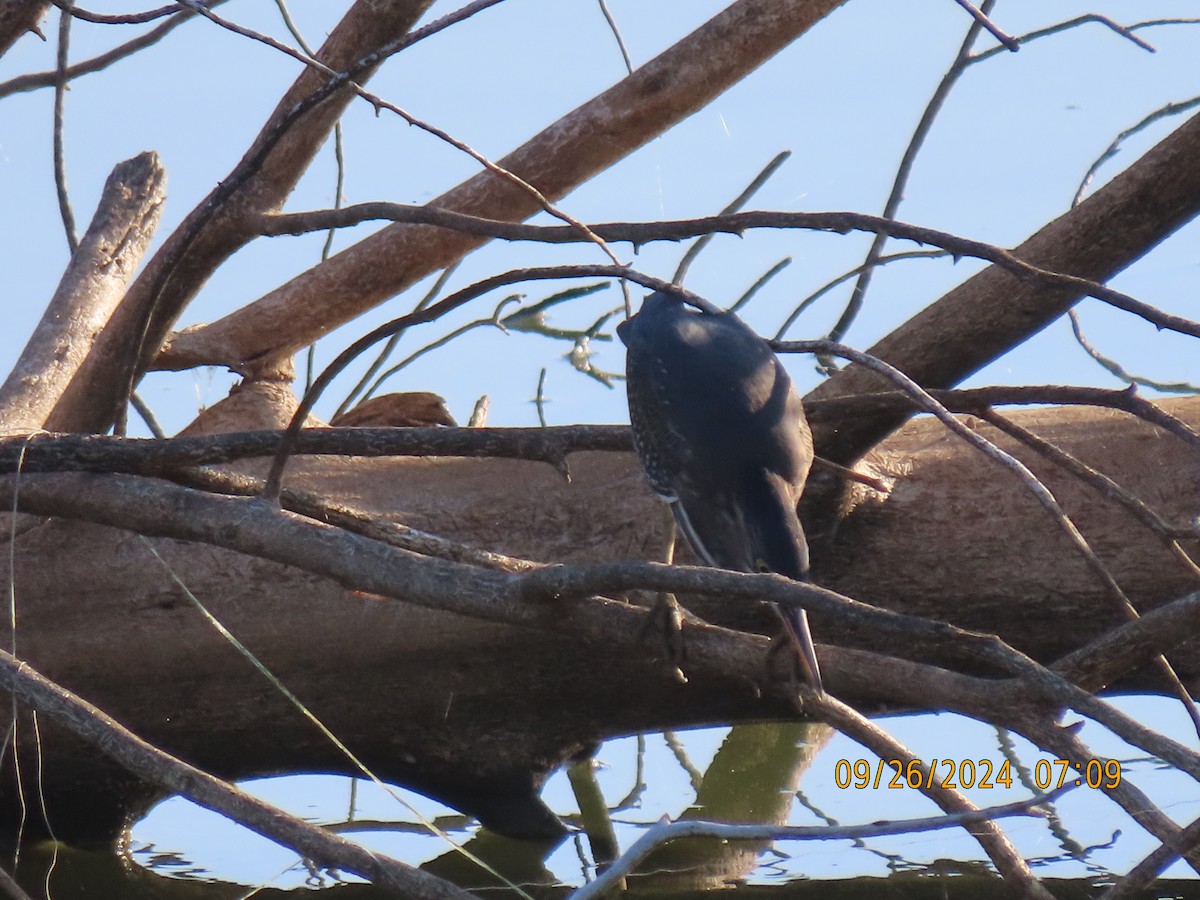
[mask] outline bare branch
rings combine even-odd
[[[740,211],[790,157],[791,150],[778,153],[733,200],[722,209],[720,215],[727,215]],[[682,284],[692,263],[712,240],[713,232],[702,236],[689,247],[680,261],[671,280],[673,283]]]
[[[71,15],[64,10],[60,15],[56,56],[56,76],[53,119],[53,155],[54,177],[58,203],[69,248],[72,254],[78,249],[79,242],[77,235],[74,215],[68,194],[64,154],[64,123],[67,80],[65,74],[69,52]]]
[[[1121,145],[1130,137],[1135,135],[1160,120],[1185,113],[1200,105],[1200,96],[1176,103],[1168,103],[1146,116],[1133,126],[1120,132],[1100,156],[1091,164],[1081,180],[1072,202],[1072,206],[1077,205],[1083,198],[1100,168],[1119,153]]]
[[[181,7],[179,3],[173,3],[144,12],[113,15],[96,13],[77,7],[69,0],[53,0],[54,4],[75,18],[92,23],[99,24],[127,25],[132,24],[142,24],[169,16],[179,14]],[[221,0],[209,0],[204,5],[208,6]]]
[[[1015,52],[1020,49],[1020,42],[1000,29],[990,20],[986,14],[967,0],[956,0],[961,7],[966,10],[975,20],[979,24],[997,39],[1006,49]],[[986,10],[991,5],[985,2],[982,7]]]
[[[1147,387],[1165,393],[1193,394],[1200,392],[1200,388],[1188,382],[1161,382],[1128,372],[1116,361],[1100,353],[1084,336],[1077,310],[1069,310],[1068,317],[1075,340],[1085,352],[1103,368],[1132,387],[1139,386]]]
[[[687,116],[775,54],[837,5],[840,0],[811,0],[783,5],[767,0],[740,0],[613,87],[555,123],[497,163],[555,200]],[[457,259],[483,242],[477,238],[398,224],[368,238],[218,322],[174,336],[157,367],[175,368],[219,360],[245,361],[302,347],[317,337]],[[529,195],[484,171],[428,205],[495,219],[520,220],[541,209]],[[308,303],[306,297],[320,295],[321,303]]]
[[[1163,839],[1161,844],[1107,890],[1099,896],[1100,900],[1124,900],[1135,897],[1160,875],[1171,863],[1181,856],[1188,856],[1195,868],[1194,856],[1200,843],[1200,820],[1195,820],[1173,835]]]
[[[0,683],[18,699],[57,720],[140,777],[160,785],[226,817],[255,832],[290,847],[321,865],[354,873],[378,885],[426,900],[467,900],[472,896],[443,880],[385,856],[373,852],[270,805],[170,755],[138,737],[109,716],[75,694],[48,679],[8,653],[0,649]]]
[[[615,20],[610,11],[605,0],[598,0],[601,11],[618,45],[627,72],[632,74],[634,68],[632,64],[630,55]]]
[[[383,324],[356,341],[338,355],[313,382],[300,401],[276,453],[267,480],[264,496],[270,499],[277,497],[282,484],[283,474],[292,445],[319,397],[337,375],[356,358],[375,344],[413,325],[433,320],[498,286],[520,280],[561,278],[565,274],[590,276],[608,275],[637,282],[657,290],[672,290],[705,310],[714,311],[711,304],[684,289],[624,267],[602,266],[575,266],[571,267],[541,267],[514,271],[491,277],[459,291],[428,307]]]
[[[590,230],[608,242],[627,241],[637,246],[659,240],[678,240],[720,232],[740,235],[753,228],[800,228],[843,233],[863,231],[938,247],[957,257],[971,257],[989,261],[1018,277],[1095,298],[1145,319],[1158,327],[1200,337],[1200,323],[1168,313],[1097,282],[1035,266],[1022,258],[1019,251],[1008,251],[991,244],[926,227],[870,215],[850,212],[807,212],[751,211],[687,220],[638,223],[613,223],[592,225]],[[586,239],[568,226],[541,226],[500,222],[434,208],[375,202],[328,210],[264,217],[263,234],[304,233],[380,218],[401,222],[429,224],[462,232],[511,240],[530,240],[549,243],[575,243]],[[174,349],[164,353],[168,358],[179,355]],[[160,367],[185,367],[178,363],[166,366],[160,361]],[[183,342],[194,332],[178,336]],[[232,361],[221,362],[236,367]]]
[[[930,390],[930,394],[954,412],[973,414],[995,405],[1028,404],[1085,405],[1121,410],[1159,427],[1200,451],[1200,433],[1187,423],[1129,389],[1122,390],[1059,385],[997,386],[960,390]],[[845,421],[853,416],[870,416],[914,411],[920,408],[913,399],[898,392],[890,392],[820,399],[805,397],[806,412],[810,420],[829,425]]]
[[[964,5],[975,17],[953,60],[928,101],[906,147],[895,174],[890,192],[883,208],[882,217],[889,219],[894,218],[904,198],[905,190],[921,149],[951,91],[967,68],[970,52],[983,28],[991,25],[987,17],[996,0],[984,0],[982,12],[968,4]],[[888,237],[887,233],[877,233],[862,264],[850,297],[841,315],[827,335],[830,340],[841,341],[861,310],[877,263],[882,255]],[[1008,49],[1018,49],[1015,44]]]
[[[304,454],[372,457],[401,456],[501,457],[539,461],[561,468],[567,455],[582,450],[630,451],[632,446],[627,426],[595,426],[544,428],[305,428],[297,436],[294,453]],[[250,431],[194,437],[179,437],[163,440],[77,434],[56,436],[38,435],[28,438],[0,438],[0,472],[16,472],[23,451],[20,471],[77,471],[159,473],[182,467],[219,464],[247,458],[270,456],[276,452],[284,434],[278,431]]]
[[[1123,26],[1106,16],[1095,14],[1085,14],[1063,22],[1019,36],[1017,42],[1024,44],[1071,29],[1083,24],[1094,23],[1102,25],[1119,35],[1127,39],[1148,52],[1155,52],[1155,48],[1150,44],[1135,34],[1137,30],[1157,26],[1200,23],[1200,19],[1163,19],[1143,21],[1129,26]],[[980,62],[1004,51],[1003,47],[994,47],[980,53],[973,57],[972,62]]]
[[[176,8],[177,12],[165,22],[143,35],[91,59],[68,67],[65,72],[66,80],[70,81],[87,74],[99,71],[159,41],[177,27],[194,17],[196,13]],[[21,75],[0,83],[0,99],[12,94],[53,86],[58,82],[58,76],[55,71]],[[43,13],[50,5],[49,0],[26,5],[41,6]],[[211,5],[215,6],[227,0],[212,0]]]
[[[980,415],[984,420],[1065,468],[1077,477],[1119,503],[1166,541],[1173,554],[1193,577],[1200,577],[1200,569],[1177,541],[1167,535],[1168,529],[1165,523],[1143,503],[1106,476],[1087,466],[1069,454],[991,410],[987,410]],[[1166,656],[1160,655],[1154,659],[1155,666],[1174,690],[1191,720],[1196,731],[1200,736],[1200,711]],[[1110,593],[1127,619],[1133,621],[1138,619],[1139,613],[1105,567],[1101,566],[1102,577],[1111,582]]]
[[[50,5],[49,0],[0,0],[0,56],[3,56],[12,45],[25,34],[31,32],[40,35],[38,28]]]
[[[351,78],[367,79],[383,60],[385,53],[399,43],[432,0],[399,0],[381,7],[368,0],[358,0],[330,35],[318,54],[321,65],[340,74],[332,80],[306,68],[281,100],[242,161],[186,219],[157,252],[128,291],[128,299],[114,318],[115,326],[138,337],[138,350],[129,377],[110,386],[115,400],[122,408],[141,374],[146,355],[153,355],[171,324],[216,267],[254,235],[250,225],[260,213],[276,208],[286,198],[352,97]]]
[[[923,818],[882,821],[859,825],[788,826],[736,824],[695,820],[662,821],[651,827],[597,878],[571,894],[570,900],[593,900],[614,889],[619,881],[658,848],[674,840],[696,837],[707,837],[725,841],[823,840],[852,839],[890,835],[920,833],[1009,817],[1035,815],[1037,806],[1051,802],[1074,787],[1065,786],[1047,794],[1007,804],[983,808],[978,810]]]
[[[1012,255],[1036,267],[1103,281],[1127,266],[1200,212],[1200,116],[1192,118],[1105,186],[1015,249]],[[1079,292],[1015,279],[993,266],[967,280],[870,348],[869,353],[901,369],[926,388],[948,388],[1035,333],[1076,303]],[[843,464],[857,458],[900,423],[900,417],[841,422],[836,433],[820,430],[813,434],[822,455]],[[819,399],[879,390],[879,377],[853,364],[820,385],[810,396]]]
[[[92,429],[100,402],[93,393],[99,386],[77,377],[90,359],[91,371],[118,378],[129,357],[129,337],[107,327],[153,235],[165,198],[166,174],[156,154],[145,153],[117,165],[106,182],[96,214],[29,343],[0,390],[0,433],[25,432],[47,427],[68,431]],[[109,418],[112,411],[104,409],[100,415]]]

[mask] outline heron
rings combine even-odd
[[[678,295],[659,291],[646,296],[638,313],[616,328],[627,349],[627,394],[634,444],[650,487],[667,503],[678,526],[699,559],[711,566],[744,572],[771,572],[802,582],[810,581],[808,544],[795,509],[813,460],[812,436],[799,397],[782,363],[766,342],[732,312],[707,312],[690,309]],[[824,690],[805,609],[790,605],[775,607],[796,650],[803,676],[816,691]]]

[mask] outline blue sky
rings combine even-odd
[[[879,211],[916,119],[961,40],[968,21],[951,0],[899,4],[878,0],[852,0],[724,96],[563,200],[560,206],[585,221],[638,220],[712,214],[736,195],[776,152],[791,149],[793,156],[752,202],[754,209]],[[899,218],[1012,246],[1067,208],[1080,176],[1116,134],[1164,103],[1200,95],[1194,64],[1199,27],[1153,28],[1139,33],[1159,49],[1152,54],[1094,23],[993,58],[967,72],[947,104],[913,173]],[[171,179],[160,239],[231,169],[299,66],[277,52],[195,20],[143,54],[74,84],[68,96],[66,133],[68,182],[82,229],[112,164],[148,148],[161,153]],[[496,158],[621,77],[624,64],[593,0],[510,0],[390,61],[371,83],[371,89]],[[67,259],[51,174],[50,90],[0,99],[0,260],[8,327],[0,337],[0,358],[14,360],[49,297]],[[537,416],[529,400],[545,365],[550,423],[625,421],[624,396],[574,372],[563,358],[570,345],[486,328],[420,361],[389,383],[388,390],[439,390],[464,420],[480,393],[492,396],[492,424],[533,424]],[[869,237],[763,232],[716,239],[689,274],[690,288],[727,303],[782,257],[794,260],[744,314],[760,330],[771,333],[799,299],[862,260]],[[473,160],[361,102],[346,114],[347,201],[424,202],[477,171]],[[322,237],[256,240],[222,269],[197,298],[180,324],[213,321],[318,261]],[[866,347],[975,269],[973,262],[915,261],[880,271],[848,342]],[[1082,309],[1091,339],[1132,370],[1164,380],[1200,380],[1200,368],[1185,341],[1088,301]],[[1075,348],[1062,322],[974,378],[973,383],[1117,383]],[[636,65],[668,46],[726,4],[709,0],[610,0]],[[1191,226],[1116,281],[1120,289],[1186,316],[1197,278],[1196,229]],[[171,431],[223,396],[232,378],[219,369],[149,376],[141,391]],[[1021,33],[1087,11],[1104,12],[1121,22],[1195,12],[1187,2],[1018,4],[999,2],[993,16],[1009,33]],[[453,288],[519,265],[602,261],[594,248],[496,244],[471,256],[450,282]],[[375,324],[410,309],[427,285],[420,285],[321,341],[319,364]],[[326,147],[287,205],[293,211],[330,205],[334,182],[332,151]],[[0,79],[52,66],[54,47],[29,36],[0,61]],[[274,4],[232,0],[221,14],[290,42]],[[320,43],[343,4],[297,0],[290,9],[310,43]],[[71,59],[87,58],[134,33],[124,28],[76,25]],[[849,287],[828,296],[799,321],[791,337],[820,337],[837,318]],[[618,299],[614,289],[556,311],[553,325],[584,328]],[[499,295],[405,337],[402,355],[493,308]],[[1182,121],[1172,118],[1130,141],[1100,176],[1103,182]],[[683,248],[664,244],[643,249],[634,262],[645,272],[669,278]],[[597,366],[621,371],[621,347],[598,343]],[[808,359],[788,362],[799,383],[811,387],[818,377]],[[346,247],[378,226],[368,225],[339,235],[336,247]],[[318,411],[327,413],[352,382],[349,376]],[[532,302],[552,288],[536,284],[524,289]],[[123,7],[105,1],[94,10],[115,13]],[[435,2],[431,18],[456,7]]]
[[[717,101],[562,200],[560,206],[585,222],[702,216],[720,210],[778,151],[793,155],[751,204],[755,209],[880,211],[911,130],[967,29],[967,17],[953,0],[853,0]],[[1094,23],[976,65],[955,88],[914,169],[900,219],[1013,246],[1067,208],[1082,174],[1117,134],[1163,104],[1200,95],[1196,65],[1200,25],[1141,31],[1159,50],[1151,54]],[[67,105],[67,171],[78,219],[85,226],[112,165],[146,149],[159,151],[171,179],[160,239],[231,169],[299,68],[291,59],[196,20],[145,53],[72,85]],[[511,0],[412,49],[383,67],[370,88],[496,158],[624,76],[622,59],[594,0]],[[37,321],[68,259],[51,177],[51,91],[0,98],[0,300],[6,313],[0,353],[7,371]],[[541,367],[548,368],[549,422],[626,422],[625,396],[575,372],[562,357],[569,345],[485,328],[423,359],[389,384],[389,390],[438,390],[462,421],[479,395],[491,395],[493,425],[528,425],[538,421],[531,399]],[[762,231],[742,238],[718,237],[690,271],[688,286],[726,304],[783,257],[794,261],[744,313],[752,325],[770,334],[800,298],[862,261],[870,237]],[[475,162],[390,116],[357,103],[346,113],[347,201],[426,202],[476,172]],[[323,237],[261,239],[236,255],[201,292],[180,325],[216,320],[317,262]],[[1130,369],[1159,379],[1200,381],[1200,365],[1191,343],[1088,300],[1080,307],[1092,341]],[[973,262],[917,261],[881,270],[847,342],[865,348],[979,267]],[[976,376],[971,383],[1119,384],[1084,356],[1061,321]],[[1145,301],[1195,318],[1199,228],[1191,224],[1116,280],[1113,285]],[[713,0],[608,0],[636,64],[650,58],[727,5]],[[993,17],[1015,35],[1092,10],[1121,21],[1195,14],[1195,3],[1178,1],[1028,3],[1000,0]],[[223,397],[233,379],[220,369],[150,375],[141,391],[171,432]],[[474,253],[454,275],[452,289],[520,265],[603,261],[594,248],[495,244]],[[378,323],[411,309],[425,283],[324,338],[318,349],[318,365]],[[287,205],[290,211],[328,206],[335,190],[332,151],[326,147]],[[54,45],[28,36],[0,61],[0,80],[53,66]],[[311,43],[319,44],[346,4],[323,0],[292,0],[291,11]],[[291,42],[273,3],[231,0],[220,13]],[[495,307],[499,294],[405,337],[403,355]],[[582,328],[619,300],[613,289],[555,311],[553,325]],[[72,60],[86,58],[130,36],[130,30],[79,25],[73,30]],[[820,337],[838,317],[849,287],[827,297],[800,320],[791,337]],[[1105,181],[1181,122],[1171,118],[1129,141],[1098,179]],[[643,271],[669,279],[683,248],[659,244],[642,250],[634,262]],[[859,809],[838,808],[845,821],[897,813],[861,796]],[[623,369],[621,346],[601,343],[595,364],[613,372]],[[787,361],[802,388],[818,382],[811,360]],[[317,410],[327,415],[354,378],[351,372]],[[378,226],[368,225],[339,235],[335,247],[345,248]],[[95,12],[124,12],[124,4],[95,1]],[[534,284],[526,289],[533,302],[553,289]],[[435,3],[430,18],[455,8],[455,3]]]

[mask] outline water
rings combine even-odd
[[[432,822],[451,840],[528,882],[576,886],[595,877],[598,857],[627,848],[662,816],[803,825],[849,824],[938,815],[935,805],[907,785],[888,786],[892,775],[872,754],[824,727],[788,723],[645,735],[606,742],[593,765],[555,774],[542,792],[546,802],[572,826],[588,829],[596,844],[581,832],[552,847],[531,847],[480,834],[474,822],[439,804],[402,789],[382,789],[369,781],[314,775],[260,780],[243,785],[251,792],[313,822],[327,824],[367,846],[413,865],[463,872],[463,861],[445,838],[432,835],[424,822]],[[849,879],[897,877],[905,873],[954,873],[948,882],[975,896],[971,874],[990,868],[976,843],[961,828],[860,840],[778,841],[770,845],[729,845],[711,841],[668,847],[651,860],[657,885],[681,889],[731,883],[750,886],[786,885],[804,879],[831,884]],[[129,858],[164,876],[279,888],[328,887],[342,882],[344,876],[310,869],[294,854],[178,797],[162,803],[131,830]],[[1058,799],[1049,815],[1004,820],[1003,828],[1040,877],[1108,882],[1134,865],[1158,844],[1100,791],[1084,785]],[[995,806],[1031,796],[1022,780],[1058,783],[1063,767],[1022,739],[958,716],[930,714],[881,720],[885,728],[923,759],[952,760],[959,780],[975,771],[975,786],[963,791],[978,806]],[[1174,820],[1183,824],[1200,816],[1200,788],[1191,780],[1087,723],[1079,735],[1099,755],[1119,761],[1121,779],[1132,780]],[[1152,727],[1192,746],[1197,741],[1177,703],[1159,698],[1126,698],[1117,703]],[[1170,889],[1200,897],[1200,882],[1188,866],[1177,862],[1164,877],[1185,880]],[[589,792],[603,801],[588,822],[581,821],[579,796]],[[994,776],[989,784],[980,783],[989,766]],[[1003,771],[1011,776],[1011,787],[998,781]]]

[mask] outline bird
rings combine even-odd
[[[646,296],[638,313],[618,324],[617,333],[626,347],[626,388],[634,444],[649,486],[665,501],[695,554],[707,565],[743,572],[771,572],[802,582],[810,581],[808,545],[795,509],[813,459],[812,437],[799,397],[784,366],[766,342],[732,312],[705,312],[691,309],[674,293],[657,291]],[[806,613],[800,606],[775,607],[795,648],[804,678],[818,693],[824,690]]]

